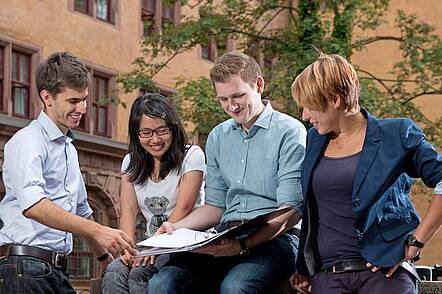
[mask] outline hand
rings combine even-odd
[[[172,234],[173,231],[176,230],[173,223],[167,222],[163,222],[162,224],[157,230],[154,235],[157,235],[165,233],[170,234]]]
[[[197,249],[192,252],[214,255],[212,256],[234,256],[238,255],[241,250],[240,242],[238,240],[234,239],[222,239],[221,241],[216,244],[212,245],[208,245]]]
[[[403,261],[406,261],[411,259],[415,257],[419,254],[420,251],[419,248],[412,246],[405,245],[405,256]],[[400,265],[400,263],[390,268],[386,275],[386,277],[391,277]],[[376,266],[370,263],[367,263],[367,267],[372,267],[372,272],[375,272],[381,269],[381,267]]]
[[[290,278],[289,281],[292,288],[303,294],[305,294],[310,293],[311,289],[311,285],[310,278],[308,277],[303,276],[298,273],[294,273]]]
[[[149,260],[151,264],[154,264],[155,260],[155,256],[144,256],[142,257],[135,257],[134,261],[133,262],[133,267],[137,267],[141,265],[141,266],[145,267],[149,262]]]
[[[138,252],[135,248],[135,253],[133,257],[126,249],[124,254],[120,256],[120,261],[124,264],[129,267],[132,267],[135,260],[134,257]]]
[[[99,225],[100,226],[98,230],[91,233],[91,237],[114,256],[114,257],[120,255],[124,255],[126,250],[132,255],[135,255],[135,250],[133,249],[134,245],[131,239],[128,235],[121,230]]]

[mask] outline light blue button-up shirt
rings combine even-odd
[[[206,203],[224,209],[221,224],[229,221],[250,219],[258,215],[272,211],[285,204],[302,210],[302,196],[300,180],[301,172],[301,165],[304,158],[306,141],[306,131],[304,126],[297,120],[285,114],[275,111],[268,102],[265,108],[247,134],[232,118],[220,124],[211,131],[206,143],[207,173],[205,192],[206,196]]]
[[[43,198],[47,198],[60,207],[69,212],[86,218],[91,215],[92,211],[87,201],[87,195],[83,179],[79,167],[77,151],[73,145],[70,130],[67,136],[63,134],[53,121],[42,111],[38,119],[34,120],[26,127],[17,132],[7,143],[4,150],[3,179],[6,190],[6,196],[0,204],[0,217],[5,225],[0,231],[0,245],[13,243],[18,244],[35,246],[61,253],[69,254],[72,250],[72,234],[51,228],[24,216],[23,212],[37,203]]]

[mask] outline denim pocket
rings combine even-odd
[[[18,272],[22,277],[29,278],[43,278],[48,276],[51,272],[51,267],[45,262],[41,260],[34,258],[27,258],[22,260],[20,265],[18,268]]]

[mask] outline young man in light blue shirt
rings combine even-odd
[[[204,247],[192,253],[179,253],[150,280],[148,293],[202,293],[208,289],[199,288],[199,284],[209,285],[214,292],[227,293],[257,293],[272,283],[286,277],[295,271],[294,266],[298,243],[297,237],[287,232],[299,221],[302,202],[300,179],[300,172],[305,150],[306,131],[303,125],[293,118],[274,110],[269,102],[262,102],[261,95],[264,89],[264,81],[260,68],[254,59],[244,54],[230,51],[219,58],[211,71],[211,78],[221,105],[225,112],[232,118],[216,126],[209,135],[206,146],[207,167],[206,190],[206,204],[196,210],[184,219],[176,223],[165,223],[162,227],[162,231],[169,232],[181,228],[204,230],[220,224],[222,228],[228,228],[258,215],[286,207],[292,207],[291,212],[281,216],[241,239],[224,239],[220,243]]]
[[[4,150],[3,179],[7,193],[0,205],[0,217],[4,224],[0,232],[0,288],[7,293],[76,293],[69,282],[66,271],[67,257],[72,250],[72,233],[82,236],[104,266],[113,259],[106,251],[116,255],[127,249],[133,252],[131,239],[122,231],[103,226],[93,221],[92,211],[87,201],[86,190],[79,167],[77,151],[72,143],[73,135],[70,129],[78,126],[82,116],[85,112],[90,76],[85,65],[75,57],[67,53],[55,53],[38,66],[36,73],[36,83],[39,95],[44,105],[44,111],[26,127],[17,132],[7,143]]]

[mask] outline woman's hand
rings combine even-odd
[[[292,288],[303,294],[305,294],[310,293],[311,289],[311,287],[310,278],[308,277],[303,276],[298,273],[294,273],[290,278],[289,281]]]
[[[123,255],[120,255],[120,261],[124,264],[129,267],[132,267],[134,260],[134,256],[138,253],[138,250],[135,249],[135,255],[131,255],[126,249]]]

